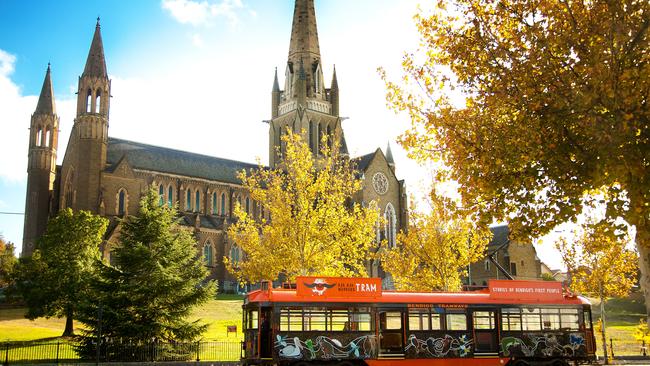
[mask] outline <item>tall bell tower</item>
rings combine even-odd
[[[31,117],[27,173],[28,173],[23,242],[21,256],[25,257],[30,256],[35,248],[36,241],[45,231],[48,219],[51,213],[55,178],[59,127],[59,118],[57,114],[51,78],[51,69],[49,63],[36,108]]]
[[[95,213],[99,212],[101,193],[101,175],[106,163],[109,117],[111,82],[108,77],[101,34],[100,24],[98,19],[84,70],[78,81],[78,87],[77,112],[70,138],[68,152],[64,161],[61,177],[63,190],[62,202],[61,207],[68,207],[78,210],[88,210]]]
[[[282,160],[283,152],[282,136],[288,132],[301,133],[304,140],[309,143],[313,156],[319,155],[322,138],[325,134],[333,139],[338,139],[343,153],[347,154],[344,136],[339,115],[338,96],[338,84],[335,71],[332,79],[331,88],[325,88],[315,13],[314,0],[296,0],[294,11],[290,44],[287,64],[285,70],[284,90],[280,89],[276,69],[272,92],[272,118],[269,131],[269,166],[274,167]]]

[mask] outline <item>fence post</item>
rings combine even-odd
[[[59,363],[59,356],[60,342],[61,341],[57,340],[56,357],[56,362],[58,366]]]
[[[610,336],[610,350],[612,359],[614,359],[614,355],[613,342],[612,338]]]
[[[200,360],[200,355],[199,357],[200,349],[200,341],[201,340],[197,341],[197,346],[196,357],[196,361],[199,362]]]
[[[5,352],[5,358],[4,365],[7,366],[9,365],[8,357],[9,349],[9,342],[6,343]]]

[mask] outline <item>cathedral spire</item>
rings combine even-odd
[[[333,73],[331,85],[331,89],[335,89],[338,90],[338,84],[336,72],[336,66],[334,65],[333,69]]]
[[[51,78],[51,70],[49,62],[46,73],[46,75],[42,87],[36,109],[34,114],[39,114],[56,115],[56,110],[55,102]]]
[[[314,0],[296,0],[295,5],[289,53],[289,61],[297,65],[300,59],[304,59],[305,64],[310,65],[320,59],[320,52],[315,13]]]
[[[107,78],[108,77],[101,34],[100,25],[100,18],[98,17],[94,34],[87,60],[82,76],[86,76]]]
[[[278,79],[277,68],[276,66],[275,71],[273,86],[272,92],[279,92],[280,90]]]

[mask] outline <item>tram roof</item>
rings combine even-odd
[[[561,298],[542,296],[535,298],[529,296],[523,297],[513,295],[505,297],[494,297],[488,289],[474,291],[452,292],[419,292],[383,291],[375,296],[349,296],[345,297],[309,296],[299,296],[296,289],[287,289],[273,288],[266,290],[257,290],[249,292],[246,299],[246,303],[262,302],[285,303],[353,303],[368,304],[377,303],[388,304],[392,303],[399,304],[513,304],[528,305],[532,304],[549,305],[570,305],[591,304],[585,297],[569,294],[562,294]]]

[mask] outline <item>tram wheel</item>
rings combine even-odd
[[[352,362],[348,361],[341,361],[334,365],[336,366],[355,366]]]
[[[552,362],[552,366],[568,366],[568,363],[566,361],[562,360],[556,360]]]
[[[515,366],[530,366],[529,363],[523,360],[516,360],[510,365]]]

